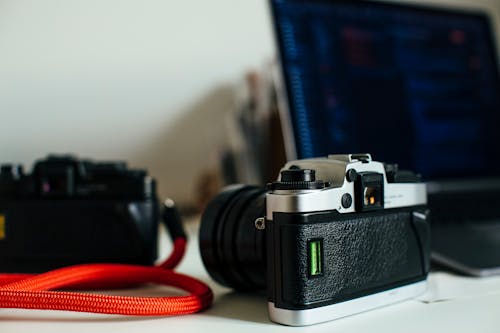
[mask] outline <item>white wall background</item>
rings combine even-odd
[[[202,143],[191,143],[192,152],[184,148],[186,133],[179,133],[177,147],[170,155],[168,146],[162,155],[162,135],[195,103],[197,110],[203,110],[204,98],[213,90],[225,83],[238,80],[247,69],[258,67],[273,55],[273,45],[265,0],[0,0],[0,162],[20,162],[30,165],[33,160],[50,152],[76,152],[81,156],[110,159],[127,159],[140,166],[148,167],[164,186],[175,189],[182,199],[188,198],[193,189],[177,190],[183,184],[180,176],[169,176],[170,168],[184,166],[187,174],[206,161],[203,152],[207,150],[214,130],[219,133],[223,128],[207,114],[199,118],[198,129],[186,135],[201,138]],[[446,3],[478,3],[491,8],[500,23],[500,0],[441,0]],[[226,105],[214,103],[209,97],[210,108],[217,109]],[[151,145],[156,149],[138,158]],[[439,0],[422,0],[417,2],[436,2]]]
[[[2,128],[0,132],[0,157],[2,161],[15,161],[28,162],[50,151],[77,151],[83,155],[111,158],[128,156],[132,150],[141,148],[165,123],[215,85],[225,81],[237,79],[246,69],[258,66],[272,52],[264,1],[234,0],[140,0],[0,0],[0,107]]]

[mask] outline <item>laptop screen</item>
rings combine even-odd
[[[370,152],[375,160],[398,163],[402,167],[420,172],[425,180],[500,176],[500,89],[498,68],[490,25],[486,15],[475,13],[432,9],[368,1],[302,0],[272,0],[273,15],[288,99],[289,112],[298,159],[342,153]]]

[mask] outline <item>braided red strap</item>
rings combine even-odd
[[[168,259],[162,264],[155,267],[115,264],[93,264],[72,266],[37,275],[21,274],[0,274],[0,308],[13,308],[59,310],[143,316],[155,316],[189,314],[203,310],[211,305],[213,298],[213,294],[210,288],[201,281],[185,275],[177,273],[172,270],[181,260],[185,252],[186,242],[185,238],[177,238],[174,243],[174,250]],[[107,289],[135,285],[144,283],[152,283],[173,286],[191,293],[185,296],[149,297],[137,297],[115,296],[74,292],[52,291],[56,289]]]

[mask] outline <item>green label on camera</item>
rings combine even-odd
[[[322,271],[322,244],[321,240],[311,240],[313,241],[309,241],[309,275],[312,276],[316,276],[321,275]]]

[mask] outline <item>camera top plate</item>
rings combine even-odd
[[[380,162],[373,161],[370,154],[351,154],[347,155],[331,155],[326,158],[314,158],[288,162],[282,170],[296,169],[315,170],[315,181],[322,181],[328,185],[318,189],[283,189],[271,190],[266,196],[267,201],[266,218],[272,221],[274,212],[293,213],[336,210],[340,213],[351,213],[370,210],[364,205],[356,204],[346,205],[346,196],[353,198],[352,202],[360,202],[360,195],[367,196],[367,205],[370,205],[370,193],[373,194],[374,187],[369,191],[365,191],[367,187],[355,189],[363,179],[363,175],[377,174],[382,176],[380,187],[381,195],[379,208],[387,209],[423,205],[427,203],[426,187],[425,183],[420,182],[415,175],[414,182],[389,182],[386,173],[386,166]],[[280,175],[278,182],[282,180]]]

